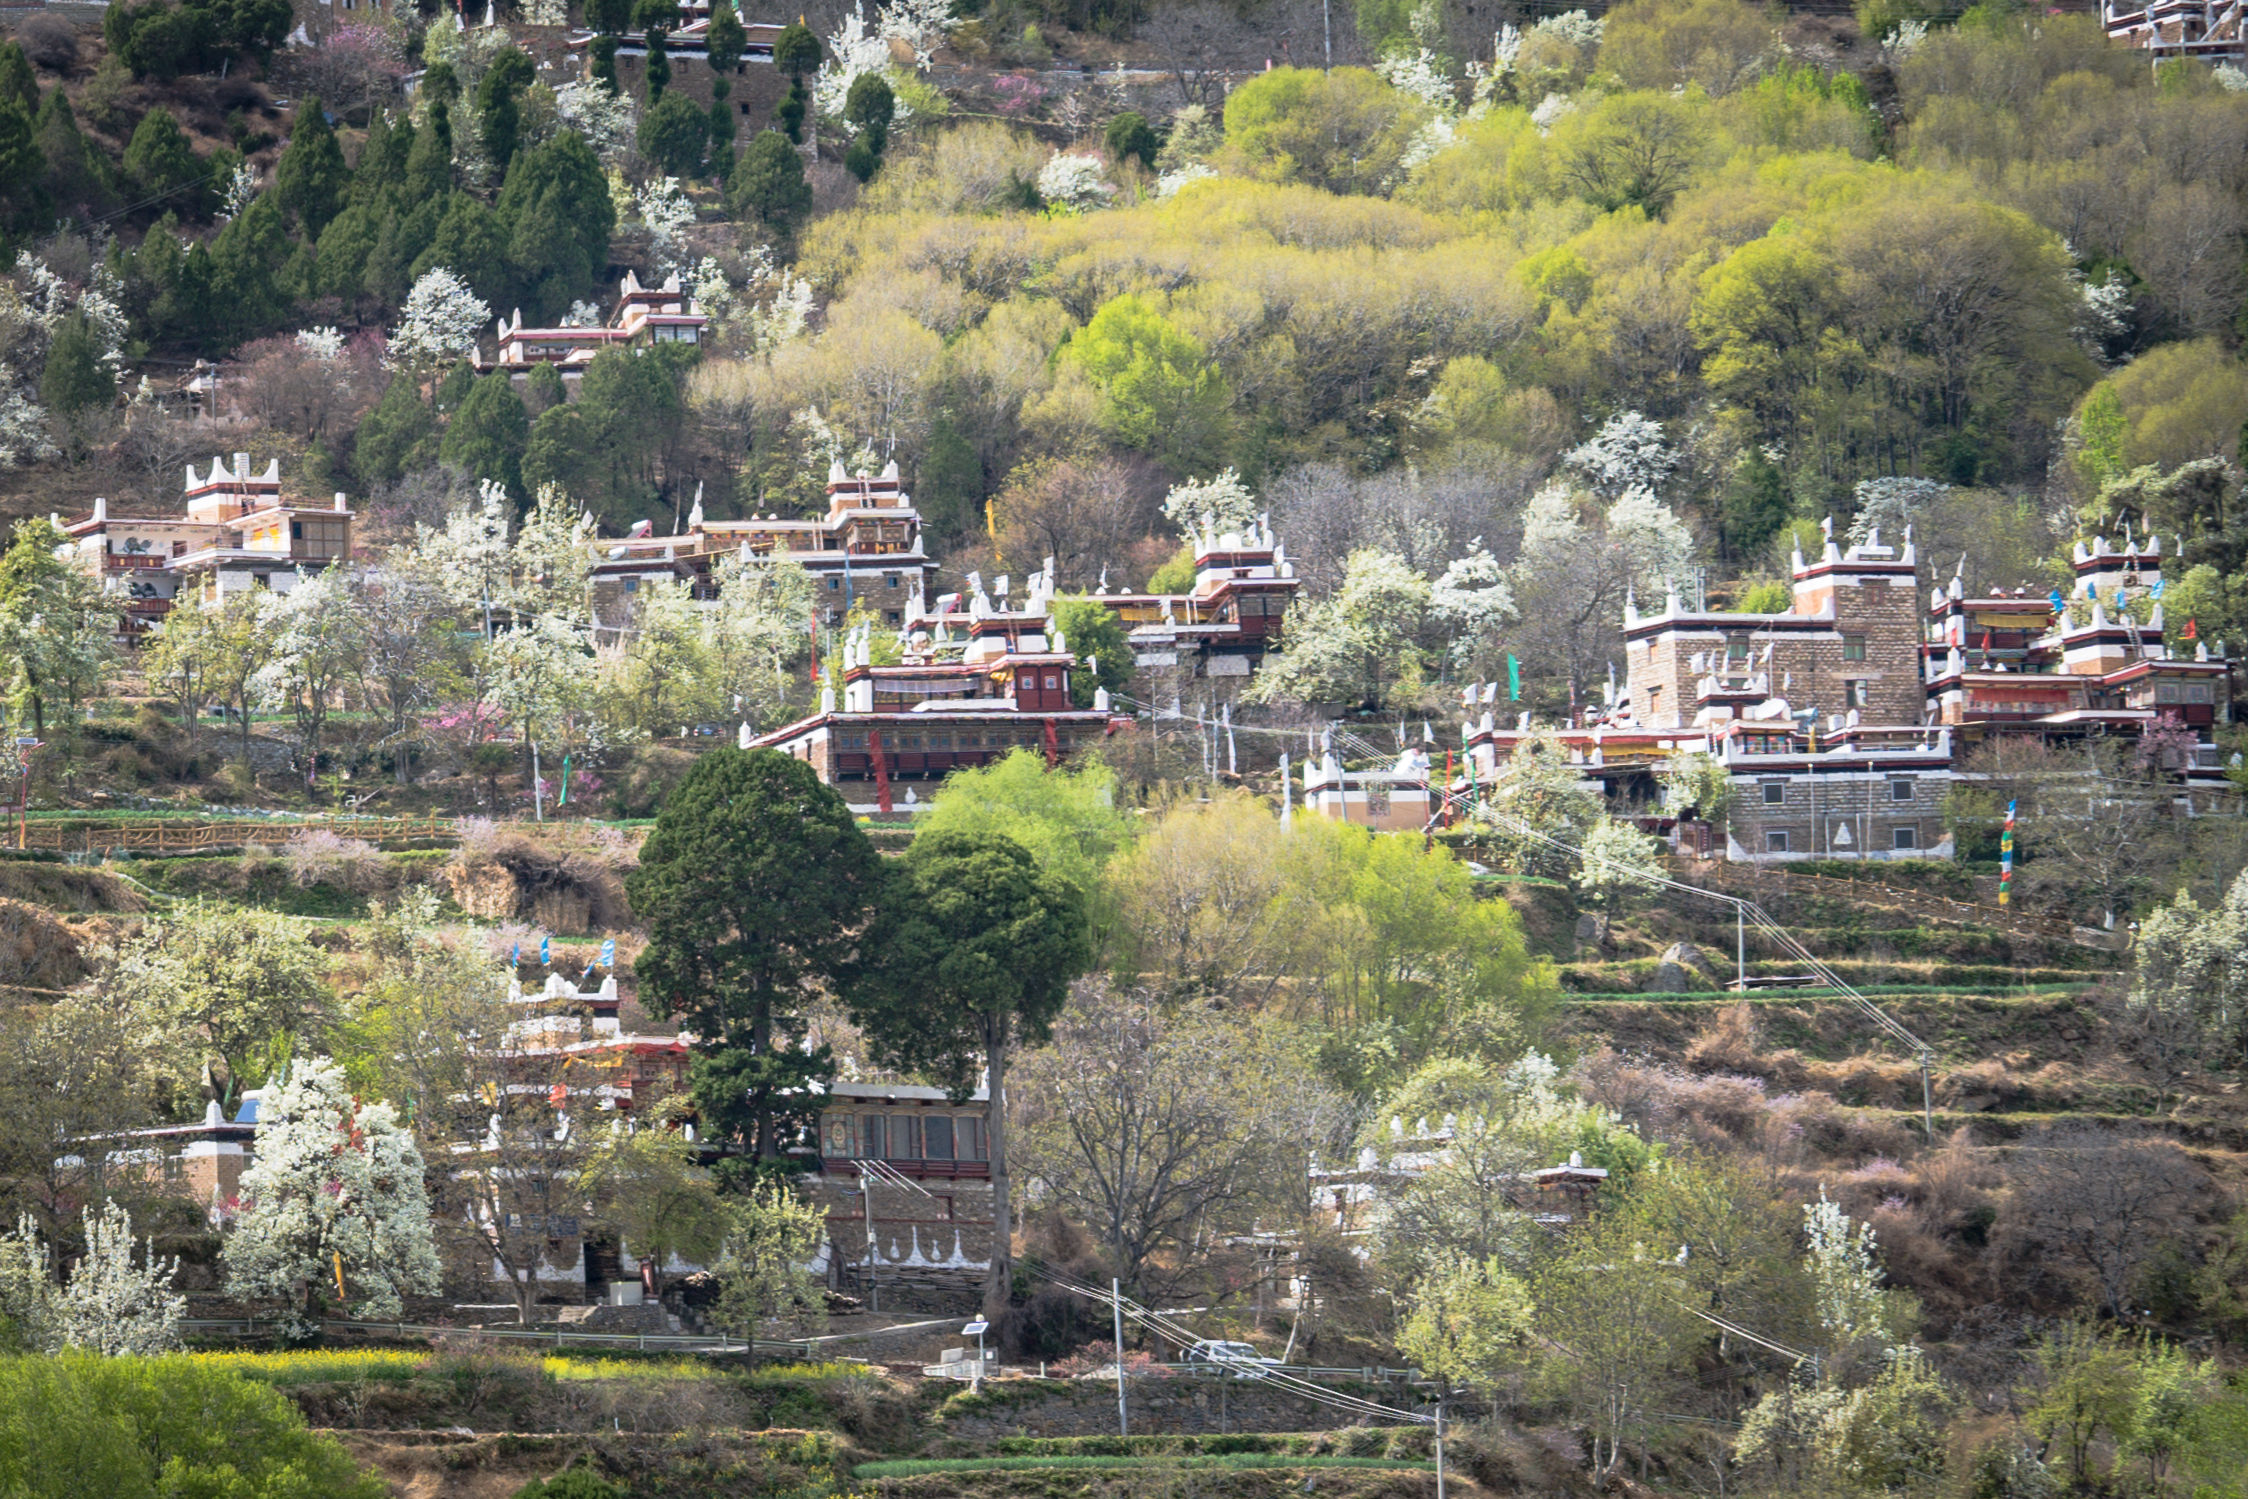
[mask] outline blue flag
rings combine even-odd
[[[603,941],[600,951],[599,963],[602,968],[613,969],[615,965],[615,943],[613,937]]]
[[[2150,587],[2150,596],[2158,600],[2162,597],[2166,584],[2166,578],[2157,577]]]
[[[2125,611],[2127,606],[2126,594],[2123,588],[2119,586],[2116,592],[2114,600],[2114,608],[2119,615]]]
[[[540,963],[551,967],[551,938],[542,936],[540,947]]]
[[[521,961],[521,945],[518,940],[513,946],[511,957],[511,965],[519,965]]]
[[[2056,587],[2049,591],[2048,598],[2057,617],[2065,610],[2065,602],[2061,591]]]

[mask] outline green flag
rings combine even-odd
[[[1520,697],[1520,677],[1518,660],[1509,652],[1507,660],[1508,694],[1509,701],[1518,701]]]

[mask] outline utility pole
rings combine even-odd
[[[1123,1359],[1120,1278],[1112,1278],[1112,1305],[1115,1346],[1115,1364],[1120,1438],[1128,1436],[1128,1416],[1125,1377]]]
[[[1437,1483],[1437,1499],[1446,1499],[1446,1470],[1444,1448],[1445,1418],[1444,1396],[1440,1385],[1438,1396],[1435,1426],[1435,1452]]]
[[[1737,937],[1737,967],[1738,989],[1742,994],[1746,994],[1745,953],[1745,910],[1741,907],[1736,905]]]

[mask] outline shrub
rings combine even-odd
[[[314,827],[300,830],[285,843],[281,855],[293,883],[301,889],[323,883],[359,896],[383,893],[396,881],[390,861],[369,842],[342,836],[327,828]]]
[[[66,74],[78,62],[79,48],[76,28],[57,15],[35,14],[16,27],[15,36],[29,59],[41,69]]]
[[[626,1490],[602,1478],[586,1467],[572,1467],[553,1478],[545,1480],[533,1480],[516,1491],[515,1499],[626,1499]]]
[[[379,1499],[388,1491],[379,1480],[361,1471],[334,1440],[310,1432],[295,1405],[269,1385],[189,1356],[105,1358],[69,1353],[0,1360],[0,1492],[38,1499],[90,1494],[132,1499],[181,1494],[319,1494],[328,1499]]]

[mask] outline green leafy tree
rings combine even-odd
[[[1103,393],[1102,423],[1112,438],[1124,446],[1149,451],[1180,473],[1214,469],[1225,439],[1229,394],[1224,380],[1201,342],[1168,318],[1153,298],[1135,291],[1109,299],[1068,343],[1064,353]]]
[[[1004,1100],[1010,1048],[1044,1041],[1067,998],[1071,981],[1085,970],[1091,956],[1082,896],[1068,884],[1043,877],[1031,852],[1003,834],[921,833],[887,878],[865,942],[866,959],[849,991],[850,1008],[876,1055],[892,1065],[935,1073],[961,1098],[971,1092],[980,1060],[993,1101]],[[1011,1215],[1004,1111],[996,1106],[990,1112],[990,1168],[994,1200],[993,1251],[984,1297],[988,1311],[1005,1306],[1011,1283]]]
[[[1704,1341],[1698,1324],[1683,1308],[1677,1268],[1628,1213],[1607,1213],[1570,1236],[1563,1251],[1545,1262],[1532,1281],[1543,1381],[1593,1433],[1591,1465],[1595,1478],[1604,1478],[1619,1466],[1626,1444],[1644,1440],[1659,1422],[1668,1397],[1687,1376],[1694,1350]]]
[[[115,205],[106,158],[88,146],[65,90],[57,88],[47,94],[33,123],[34,139],[45,175],[42,183],[50,199],[63,208],[82,207],[99,212]],[[0,180],[6,177],[7,168],[0,164]],[[0,149],[0,159],[8,153]]]
[[[674,1257],[705,1264],[714,1259],[728,1236],[730,1216],[711,1173],[699,1165],[697,1146],[685,1133],[653,1122],[631,1130],[616,1122],[600,1136],[578,1170],[578,1181],[599,1218],[617,1233],[622,1252],[661,1267]]]
[[[1257,700],[1343,701],[1354,706],[1381,707],[1394,700],[1417,699],[1430,654],[1419,644],[1428,629],[1431,585],[1398,556],[1368,548],[1351,553],[1342,586],[1322,599],[1302,599],[1292,606],[1283,634],[1285,645],[1251,684],[1250,695]]]
[[[501,484],[512,494],[522,494],[522,457],[528,440],[529,424],[525,408],[504,368],[479,378],[457,410],[438,448],[441,460],[480,478]]]
[[[1224,107],[1225,142],[1252,174],[1274,181],[1298,181],[1341,194],[1384,191],[1401,169],[1406,148],[1426,115],[1425,107],[1363,68],[1346,67],[1327,70],[1285,67],[1264,71],[1229,94]]]
[[[848,974],[877,882],[877,857],[839,795],[821,784],[810,765],[773,751],[720,750],[704,756],[668,797],[627,886],[636,914],[648,925],[649,941],[635,964],[644,1000],[658,1014],[691,1024],[707,1051],[747,1053],[740,1082],[751,1122],[747,1142],[761,1161],[780,1157],[782,1119],[805,1106],[805,1083],[826,1072],[826,1053],[801,1048],[805,1010],[814,995]]]
[[[1131,813],[1118,805],[1116,776],[1097,761],[1073,768],[1049,769],[1039,753],[1019,748],[982,767],[955,772],[917,822],[917,835],[936,832],[1005,837],[1027,849],[1047,877],[1097,901],[1107,861],[1130,843],[1136,823]]]
[[[290,139],[275,168],[274,191],[277,206],[295,222],[304,236],[315,241],[340,210],[351,175],[318,96],[308,96],[296,108]]]
[[[68,539],[48,519],[38,518],[17,523],[6,552],[0,555],[0,662],[8,663],[6,689],[19,722],[28,721],[39,735],[76,725],[87,704],[97,697],[114,657],[115,602],[91,576],[58,560],[56,552]]]
[[[767,1179],[730,1203],[730,1222],[714,1269],[721,1288],[716,1314],[721,1325],[747,1341],[769,1333],[777,1322],[780,1330],[789,1333],[821,1323],[826,1305],[822,1286],[803,1267],[814,1259],[828,1231],[824,1212],[786,1182]]]
[[[1105,688],[1114,694],[1131,681],[1137,666],[1127,633],[1115,612],[1093,597],[1073,596],[1056,599],[1052,607],[1052,622],[1078,664],[1070,676],[1073,706],[1088,710],[1093,704],[1095,690]]]
[[[770,129],[760,132],[736,161],[729,188],[729,204],[738,218],[759,220],[777,235],[789,236],[812,206],[812,191],[805,177],[802,161],[786,137]]]
[[[633,0],[586,0],[583,11],[585,25],[601,35],[614,36],[620,35],[632,24]]]
[[[682,178],[695,176],[701,171],[710,137],[710,117],[684,95],[666,94],[655,100],[642,116],[637,130],[641,153],[657,164],[665,174]]]
[[[197,905],[168,920],[154,923],[121,948],[110,981],[113,988],[152,1015],[161,1015],[203,1040],[205,1084],[230,1115],[241,1089],[261,1083],[290,1054],[319,1044],[336,1019],[335,1000],[325,981],[327,961],[292,920],[277,915]]]

